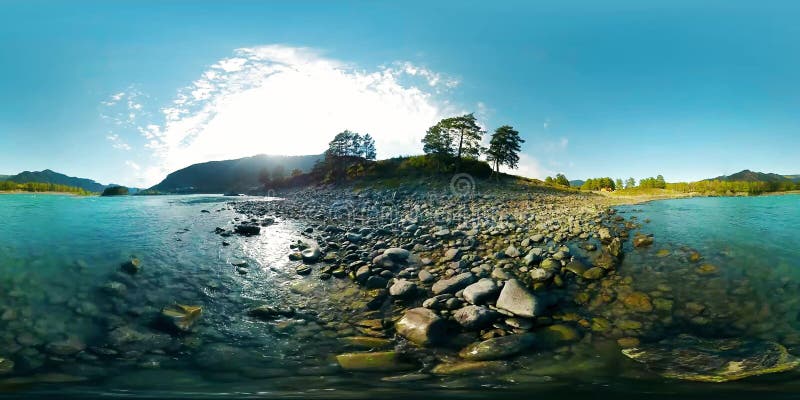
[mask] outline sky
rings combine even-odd
[[[472,112],[489,133],[503,124],[513,125],[524,139],[518,174],[536,178],[563,172],[569,179],[646,177],[661,174],[669,181],[701,180],[746,169],[787,174],[800,174],[800,23],[800,3],[793,1],[567,1],[549,2],[527,1],[80,1],[0,0],[0,174],[47,169],[109,183],[149,188],[174,170],[199,162],[266,154],[320,154],[334,135],[345,129],[374,135],[379,158],[421,153],[424,131],[441,118]]]

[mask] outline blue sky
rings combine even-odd
[[[153,185],[169,171],[200,161],[262,153],[319,153],[333,134],[347,128],[373,133],[381,157],[422,152],[418,140],[432,121],[458,112],[473,111],[489,130],[506,123],[515,126],[525,138],[520,173],[537,177],[563,171],[571,180],[595,176],[640,177],[662,174],[670,181],[702,179],[748,168],[765,172],[800,173],[797,151],[800,144],[800,25],[796,21],[800,6],[797,2],[678,1],[650,2],[431,2],[228,1],[48,2],[3,0],[0,9],[0,174],[49,168],[72,175],[137,186]]]

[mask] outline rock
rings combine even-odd
[[[469,305],[456,310],[453,314],[453,318],[464,328],[468,330],[474,330],[481,329],[493,323],[499,314],[483,306]]]
[[[474,275],[470,272],[466,272],[447,279],[443,279],[438,281],[431,287],[434,294],[454,293],[466,287],[474,281]]]
[[[481,342],[471,344],[460,351],[459,356],[465,359],[473,361],[483,361],[500,359],[515,355],[533,346],[535,338],[533,334],[526,333],[524,334],[516,334],[489,339]]]
[[[404,316],[395,324],[395,328],[398,334],[419,345],[429,345],[441,343],[445,337],[446,331],[446,322],[442,319],[434,312],[426,308],[420,307],[411,309],[405,312]]]
[[[638,347],[640,343],[640,339],[633,337],[625,337],[617,339],[617,343],[621,348],[626,349],[624,348]]]
[[[622,353],[667,378],[704,382],[727,382],[753,376],[792,370],[800,364],[800,360],[789,354],[783,346],[774,342],[737,339],[702,339],[686,334],[663,340],[655,344],[640,345],[636,347],[623,349]]]
[[[544,237],[542,234],[536,234],[531,237],[531,239],[532,241],[538,243],[543,241]]]
[[[458,259],[461,254],[461,250],[457,248],[452,248],[447,250],[444,254],[443,259],[445,261],[453,261]]]
[[[115,281],[110,281],[102,286],[102,290],[111,295],[120,297],[125,295],[127,291],[127,286],[121,282]]]
[[[610,243],[612,240],[612,236],[610,231],[609,228],[603,227],[601,227],[598,231],[598,235],[601,242],[606,243]]]
[[[574,259],[567,264],[565,268],[569,271],[570,271],[579,276],[582,276],[587,270],[587,268],[585,264],[580,261],[576,259]]]
[[[520,256],[520,253],[518,249],[512,244],[507,247],[505,251],[505,255],[508,257],[512,258],[516,258]]]
[[[416,292],[417,288],[416,284],[413,283],[404,279],[399,279],[390,287],[389,292],[390,295],[396,298],[407,298],[412,297]]]
[[[126,262],[121,264],[121,269],[125,272],[130,273],[128,274],[133,274],[137,273],[140,269],[140,262],[138,258],[132,258],[132,259]]]
[[[481,304],[493,298],[498,293],[499,289],[493,280],[488,278],[484,278],[470,285],[465,288],[462,295],[466,301],[472,304]]]
[[[651,312],[653,309],[649,296],[641,292],[632,292],[622,298],[623,304],[628,308],[634,311],[641,312]]]
[[[0,357],[0,375],[7,374],[13,372],[15,364],[13,361]]]
[[[640,234],[638,234],[634,237],[633,241],[633,245],[638,248],[640,247],[644,247],[652,245],[654,243],[654,239],[652,236]]]
[[[541,258],[541,253],[542,253],[540,248],[535,248],[528,252],[523,259],[523,262],[527,265],[531,265],[538,262]]]
[[[365,336],[353,336],[341,338],[341,341],[350,346],[370,349],[375,348],[379,348],[386,347],[391,345],[391,341],[387,339]]]
[[[319,260],[321,256],[321,252],[319,248],[315,247],[310,248],[306,249],[301,252],[302,260],[307,263],[314,263]]]
[[[551,258],[547,258],[540,263],[540,267],[547,270],[557,270],[561,268],[561,266],[560,262],[556,260]]]
[[[510,279],[505,284],[496,303],[496,307],[512,313],[517,316],[530,318],[538,316],[542,312],[543,304],[516,279]]]
[[[432,282],[435,278],[429,271],[422,269],[418,274],[418,279],[423,283],[428,283]]]
[[[369,277],[366,281],[365,286],[368,289],[383,289],[387,287],[388,281],[387,279],[380,276],[373,275]]]
[[[280,309],[270,306],[266,305],[262,305],[248,310],[247,314],[251,317],[263,320],[273,320],[280,317],[289,317],[294,316],[295,312],[291,309]]]
[[[504,371],[508,369],[508,365],[504,362],[498,361],[459,361],[461,362],[444,363],[440,363],[433,368],[431,372],[437,375],[453,375],[476,374],[481,374]]]
[[[359,267],[354,276],[357,282],[365,282],[370,275],[371,273],[369,266],[365,265],[360,267]]]
[[[603,268],[607,270],[613,269],[616,265],[617,261],[618,261],[616,257],[612,256],[607,250],[603,250],[596,255],[593,260],[593,265]]]
[[[363,236],[359,234],[351,232],[347,232],[349,233],[346,233],[345,238],[349,241],[353,243],[357,243],[362,241],[363,240]]]
[[[415,368],[412,364],[400,362],[397,353],[393,351],[385,352],[348,353],[337,355],[336,359],[340,367],[346,371],[362,371],[366,372],[377,371],[398,371],[407,370]]]
[[[538,330],[534,332],[536,336],[537,347],[551,348],[580,340],[580,335],[578,331],[569,325],[561,324],[556,324]]]
[[[709,264],[704,264],[699,266],[696,270],[697,273],[701,275],[712,275],[717,273],[718,269],[715,265]]]
[[[166,328],[171,331],[186,332],[190,331],[193,326],[202,314],[202,308],[199,306],[176,304],[162,309],[160,314],[161,320]]]
[[[547,270],[540,268],[535,267],[530,270],[529,274],[533,282],[544,282],[550,279],[553,275],[552,270]]]
[[[591,280],[595,280],[599,279],[603,277],[605,273],[604,269],[600,267],[594,267],[582,273],[582,277],[585,279]]]
[[[81,340],[75,337],[71,337],[67,339],[57,342],[49,343],[46,347],[46,352],[59,356],[69,356],[84,350],[86,346]]]
[[[619,257],[622,253],[622,244],[619,238],[614,238],[607,247],[608,250],[611,255],[615,257]]]
[[[389,248],[383,251],[383,255],[391,259],[391,260],[401,262],[406,261],[410,257],[411,253],[410,251],[400,248]]]
[[[309,266],[305,265],[298,265],[295,269],[297,274],[300,275],[307,275],[311,273],[313,269]]]
[[[260,234],[260,227],[256,225],[241,224],[235,227],[235,232],[240,235],[245,236],[252,236]]]

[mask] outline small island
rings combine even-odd
[[[129,195],[129,190],[127,187],[121,186],[111,186],[107,188],[102,192],[101,196],[116,196]]]

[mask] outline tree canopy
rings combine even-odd
[[[474,115],[471,113],[460,116],[447,118],[443,119],[433,126],[429,128],[422,140],[423,146],[423,151],[427,154],[431,154],[448,160],[454,158],[458,169],[461,159],[477,159],[483,150],[483,148],[480,143],[485,132],[480,128]]]
[[[601,178],[593,178],[587,179],[581,187],[582,190],[591,190],[595,191],[600,190],[616,190],[616,185],[613,179],[609,177],[605,177]]]
[[[495,130],[491,137],[489,148],[487,150],[487,160],[494,165],[495,172],[499,172],[499,168],[502,164],[512,169],[518,168],[519,156],[518,154],[521,149],[521,144],[525,142],[520,136],[518,131],[514,130],[514,128],[508,125],[503,125]]]

